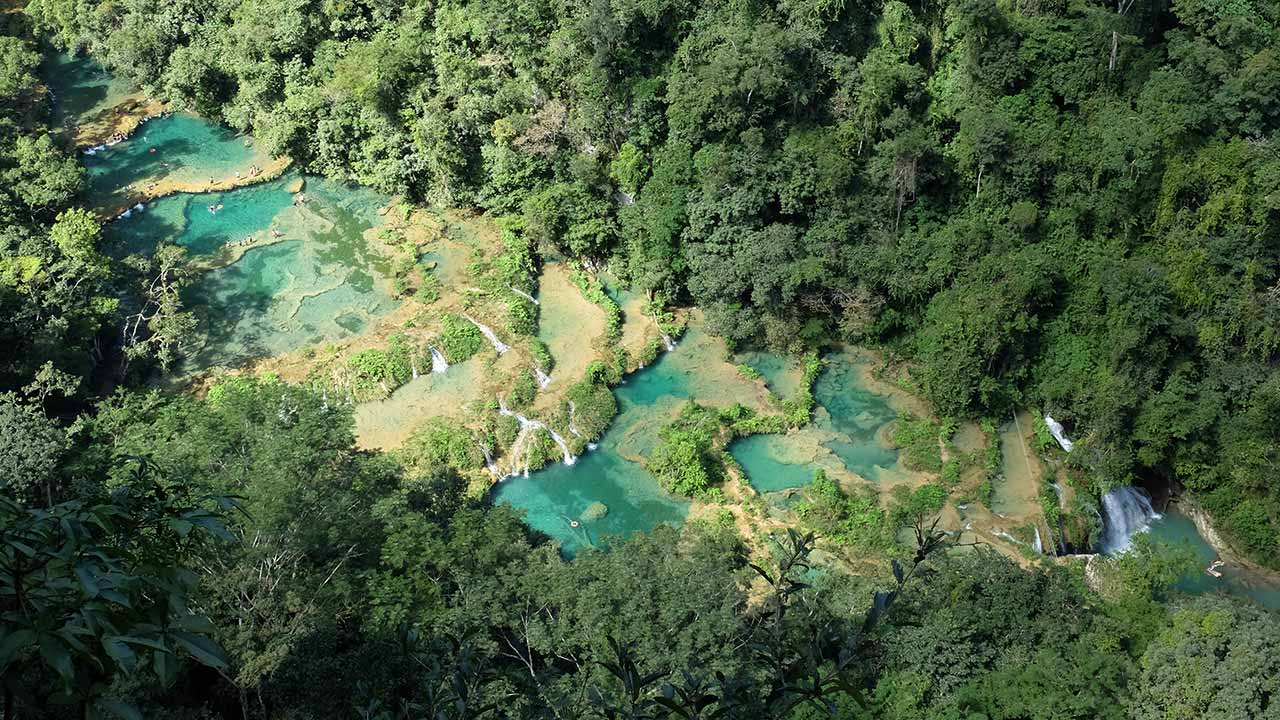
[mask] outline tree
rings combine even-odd
[[[184,657],[215,668],[226,665],[221,650],[209,639],[213,629],[208,620],[192,610],[196,578],[188,568],[215,538],[230,538],[222,522],[235,501],[195,495],[180,485],[162,486],[148,460],[133,462],[129,483],[108,499],[89,502],[72,501],[41,510],[31,510],[6,497],[0,497],[0,658],[5,718],[38,712],[49,703],[73,704],[81,717],[138,716],[135,710],[109,694],[112,680],[150,671],[161,684],[172,684]]]
[[[0,490],[26,502],[41,501],[52,507],[55,488],[59,484],[58,467],[67,444],[65,434],[56,424],[49,420],[38,406],[20,402],[13,393],[0,394],[0,476],[3,480]]]
[[[1231,718],[1265,718],[1274,714],[1280,690],[1280,659],[1270,650],[1280,644],[1280,630],[1273,614],[1241,601],[1209,598],[1200,598],[1177,605],[1172,612],[1169,623],[1143,654],[1128,708],[1133,717],[1143,720],[1171,717],[1194,717],[1212,720]]]

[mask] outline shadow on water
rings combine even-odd
[[[161,241],[186,247],[195,259],[240,252],[235,262],[202,273],[184,290],[183,301],[198,316],[200,341],[183,366],[189,372],[295,350],[307,345],[347,337],[364,329],[372,318],[390,311],[395,305],[377,280],[376,257],[362,237],[377,221],[377,208],[384,199],[371,191],[357,191],[353,201],[344,185],[308,177],[308,202],[301,204],[287,188],[298,177],[290,173],[280,179],[225,192],[173,195],[160,199],[144,211],[110,224],[113,252],[150,254]]]
[[[1189,548],[1198,562],[1200,569],[1180,579],[1175,586],[1180,591],[1191,594],[1205,594],[1222,593],[1247,597],[1270,609],[1280,609],[1280,584],[1270,579],[1260,577],[1243,568],[1230,564],[1221,567],[1222,578],[1212,577],[1202,569],[1218,558],[1218,554],[1200,534],[1191,518],[1172,507],[1151,523],[1148,532],[1152,540],[1158,543]]]
[[[70,123],[75,124],[91,121],[109,112],[120,102],[132,92],[132,88],[128,81],[111,75],[97,62],[86,56],[74,56],[44,48],[41,76],[53,95],[52,121],[56,124]]]

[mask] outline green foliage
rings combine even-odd
[[[0,490],[12,497],[29,504],[38,499],[52,504],[52,498],[59,485],[58,470],[60,460],[67,445],[65,433],[36,406],[21,402],[11,393],[1,393],[0,398]]]
[[[910,525],[915,522],[921,522],[937,514],[945,505],[948,495],[947,489],[942,485],[929,483],[913,489],[900,485],[893,488],[892,495],[892,510],[890,515],[896,528]]]
[[[1144,533],[1133,536],[1130,550],[1105,560],[1099,571],[1108,590],[1140,600],[1165,600],[1170,591],[1179,579],[1201,571],[1194,552],[1189,546],[1158,542]]]
[[[353,372],[357,387],[368,390],[380,384],[389,391],[409,379],[411,372],[406,358],[402,363],[386,351],[371,347],[348,358],[348,365]]]
[[[475,325],[464,318],[451,314],[445,314],[441,319],[441,330],[439,338],[439,346],[441,351],[450,363],[462,362],[483,349],[487,342],[483,335]]]
[[[642,150],[629,142],[623,144],[610,165],[610,174],[622,191],[633,197],[637,194],[648,172],[648,159]]]
[[[195,497],[182,487],[162,489],[149,462],[140,461],[127,468],[130,481],[108,500],[65,502],[42,510],[29,509],[0,496],[0,606],[6,610],[0,617],[0,675],[4,676],[6,712],[39,713],[52,704],[79,704],[86,712],[137,712],[108,696],[112,681],[146,673],[163,687],[173,683],[185,658],[218,669],[228,667],[224,653],[212,639],[213,624],[189,608],[198,596],[196,575],[189,569],[217,538],[232,539],[223,522],[234,503],[226,498]]]
[[[677,417],[659,432],[659,443],[650,451],[646,465],[668,492],[692,497],[708,491],[722,480],[725,474],[723,452],[718,445],[721,423],[717,413],[694,402],[688,402],[682,408]]]
[[[512,408],[517,409],[527,408],[537,396],[539,385],[532,371],[524,369],[517,373],[505,396],[506,400]]]
[[[796,505],[796,511],[803,523],[826,539],[838,545],[871,552],[889,552],[896,546],[894,528],[887,512],[880,506],[876,491],[863,487],[848,495],[822,470],[818,470],[810,487],[806,490],[805,499]]]
[[[653,338],[642,347],[637,358],[637,362],[640,367],[646,367],[654,363],[665,349],[664,343],[659,338]]]
[[[584,380],[572,386],[565,394],[566,402],[573,402],[572,420],[580,435],[589,440],[599,439],[616,414],[618,409],[616,399],[606,384],[589,380]]]
[[[1078,581],[1057,566],[1024,570],[1011,561],[984,550],[952,556],[935,567],[930,581],[891,610],[885,622],[895,630],[885,637],[885,669],[875,683],[870,717],[936,717],[957,716],[1016,717],[1125,718],[1127,709],[1115,700],[1122,695],[1132,665],[1125,653],[1102,651],[1119,632],[1125,641],[1124,628],[1113,628],[1104,616],[1088,612],[1094,601]]]
[[[539,307],[520,295],[506,299],[506,305],[507,309],[506,324],[507,331],[514,335],[535,336],[538,330]]]
[[[534,246],[522,231],[522,225],[519,218],[509,216],[498,219],[503,249],[502,254],[497,258],[496,263],[502,283],[531,293],[536,289],[538,265]]]
[[[793,397],[785,399],[782,404],[784,414],[790,427],[802,427],[809,423],[816,403],[812,390],[817,377],[821,373],[823,365],[818,353],[812,352],[804,357],[804,373],[799,387]]]
[[[617,303],[608,293],[604,285],[592,275],[581,271],[574,271],[571,276],[573,280],[589,301],[603,309],[606,317],[606,337],[609,343],[614,344],[621,342],[624,317],[620,307]]]
[[[483,467],[484,458],[475,441],[465,427],[455,421],[445,418],[431,418],[416,429],[403,449],[403,454],[414,467],[432,470],[448,467],[458,470],[466,470]]]
[[[1134,685],[1131,703],[1132,716],[1141,720],[1170,717],[1191,717],[1219,720],[1230,718],[1265,717],[1274,707],[1276,693],[1280,686],[1280,659],[1270,650],[1280,643],[1280,634],[1273,614],[1252,606],[1218,599],[1203,598],[1176,606],[1168,624],[1145,650]]]
[[[1034,446],[1037,453],[1043,453],[1057,446],[1057,442],[1053,437],[1044,419],[1037,414],[1033,419]]]
[[[535,337],[530,339],[529,346],[531,352],[540,369],[549,375],[555,369],[555,361],[547,345],[540,339]]]
[[[203,7],[72,0],[31,0],[23,15],[57,47],[92,52],[147,91],[223,120],[307,169],[442,206],[473,206],[506,219],[501,274],[514,287],[531,291],[538,246],[610,266],[661,309],[679,303],[701,307],[712,330],[735,341],[770,338],[813,347],[835,337],[888,344],[912,363],[913,380],[942,417],[961,417],[1031,406],[1060,408],[1082,445],[1074,461],[1111,486],[1140,474],[1166,476],[1203,494],[1221,488],[1255,508],[1233,520],[1213,506],[1221,525],[1255,556],[1277,563],[1258,513],[1275,529],[1280,501],[1273,483],[1256,483],[1254,469],[1273,466],[1278,440],[1249,419],[1280,354],[1274,295],[1280,269],[1275,253],[1280,164],[1265,144],[1280,128],[1275,8],[1258,0],[1088,8],[1054,0],[925,8],[899,2],[862,5],[691,3],[639,7],[455,2],[399,8],[337,2],[310,9],[275,0]],[[0,278],[9,278],[0,309],[16,320],[0,370],[17,378],[47,360],[82,375],[51,348],[80,348],[115,317],[86,300],[116,297],[94,283],[58,282],[44,230],[83,187],[82,171],[42,127],[33,43],[7,36],[0,51],[3,140],[0,147],[0,226]],[[181,337],[180,312],[155,323],[165,337]],[[153,355],[168,364],[180,353],[158,342]],[[658,316],[663,332],[678,335],[668,316]],[[526,312],[512,326],[528,329]]]
[[[908,415],[901,415],[895,423],[893,430],[893,442],[901,450],[904,465],[911,469],[934,473],[942,472],[943,466],[941,452],[942,426],[927,417],[915,418]]]

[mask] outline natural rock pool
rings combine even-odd
[[[226,192],[170,195],[111,224],[108,231],[115,253],[150,253],[160,241],[180,245],[213,268],[200,274],[184,292],[184,302],[198,315],[201,336],[184,369],[194,371],[284,353],[309,345],[359,334],[373,319],[395,308],[385,278],[382,260],[370,249],[364,235],[379,223],[378,209],[387,199],[369,190],[315,177],[306,177],[303,193],[290,193],[301,177],[291,173],[279,179]]]

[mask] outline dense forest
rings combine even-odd
[[[810,534],[775,537],[768,558],[750,555],[731,523],[700,522],[656,530],[568,560],[510,510],[464,493],[463,464],[447,443],[394,456],[356,448],[350,410],[272,378],[231,380],[201,397],[142,388],[146,370],[162,374],[190,320],[179,304],[180,263],[164,253],[139,266],[101,253],[101,227],[84,203],[85,171],[49,126],[50,95],[37,73],[50,47],[91,55],[156,96],[247,132],[306,168],[430,205],[472,207],[499,218],[538,248],[609,268],[661,305],[701,307],[712,330],[736,343],[801,353],[839,341],[877,346],[910,368],[911,382],[941,418],[999,416],[1033,405],[1064,421],[1077,446],[1068,459],[1090,493],[1139,482],[1192,494],[1235,547],[1266,566],[1280,560],[1280,8],[1267,0],[827,2],[379,0],[35,0],[0,3],[0,672],[4,720],[12,718],[925,718],[1264,718],[1280,710],[1280,625],[1273,614],[1236,599],[1179,597],[1172,586],[1190,560],[1144,543],[1103,567],[1110,593],[1091,591],[1077,570],[1049,563],[1028,568],[981,548],[961,548],[910,506],[892,514],[881,564],[855,574],[834,569]],[[135,365],[117,389],[95,370],[122,351]],[[116,347],[120,326],[145,317],[151,331],[130,347]]]
[[[1280,455],[1280,247],[1276,241],[1280,198],[1278,6],[1265,0],[1089,3],[1085,2],[590,2],[188,2],[32,0],[26,13],[60,45],[93,53],[152,92],[254,134],[315,170],[432,202],[521,217],[529,238],[574,256],[614,263],[630,283],[668,303],[700,305],[716,331],[737,341],[789,346],[843,340],[883,344],[916,363],[918,387],[942,416],[996,414],[1031,403],[1053,413],[1081,442],[1072,459],[1103,489],[1144,479],[1192,490],[1239,546],[1264,563],[1280,564],[1280,495],[1271,479]],[[43,173],[20,200],[25,212],[47,211],[74,189],[74,172],[39,169],[39,144],[23,146],[14,173]],[[93,320],[90,302],[63,316],[69,329]]]

